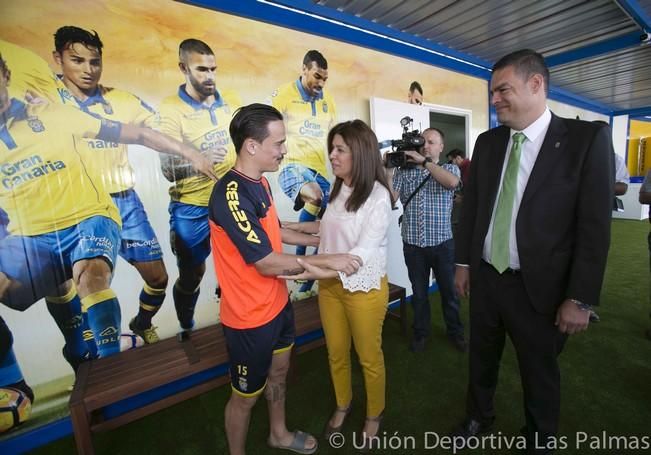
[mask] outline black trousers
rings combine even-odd
[[[501,275],[489,264],[482,261],[479,270],[471,272],[470,317],[469,384],[467,400],[467,411],[469,416],[485,423],[491,422],[495,417],[493,402],[506,334],[510,338],[516,350],[524,399],[527,436],[542,441],[557,434],[560,409],[560,373],[557,360],[567,337],[559,332],[555,324],[555,314],[545,315],[536,312],[530,302],[520,273],[505,272]]]

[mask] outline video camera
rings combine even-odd
[[[403,129],[402,139],[390,140],[390,145],[392,146],[392,151],[387,153],[385,165],[388,168],[401,167],[409,167],[411,163],[408,162],[408,158],[404,151],[411,150],[417,150],[424,145],[425,141],[418,130],[409,131],[413,123],[413,118],[406,116],[399,121]],[[389,141],[379,144],[382,146]]]

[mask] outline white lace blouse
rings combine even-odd
[[[372,192],[362,206],[355,212],[346,211],[345,204],[352,192],[352,188],[342,184],[339,194],[335,200],[330,201],[320,224],[320,238],[319,253],[348,253],[356,255],[362,258],[363,264],[355,274],[347,276],[342,272],[338,272],[344,288],[350,291],[362,291],[367,292],[372,289],[380,289],[381,278],[386,274],[388,231],[391,208],[390,194],[386,188],[379,183],[375,182]]]

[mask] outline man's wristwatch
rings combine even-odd
[[[586,303],[584,303],[578,300],[569,298],[571,299],[568,299],[573,303],[577,305],[581,310],[588,311],[592,311],[592,306]]]
[[[433,161],[431,157],[427,156],[428,157],[425,157],[423,162],[422,165],[425,166],[427,162],[428,163],[432,163]]]

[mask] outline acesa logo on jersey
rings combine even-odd
[[[322,109],[324,113],[327,113],[328,111],[328,106],[326,102],[324,100],[322,104]]]
[[[247,240],[250,242],[260,244],[261,242],[255,231],[253,231],[251,224],[248,220],[245,212],[239,209],[238,183],[235,181],[231,181],[227,184],[226,197],[228,207],[240,230],[247,234]]]
[[[40,120],[36,117],[31,116],[27,118],[28,127],[29,126],[32,130],[33,132],[38,133],[45,131],[45,128],[41,120]]]

